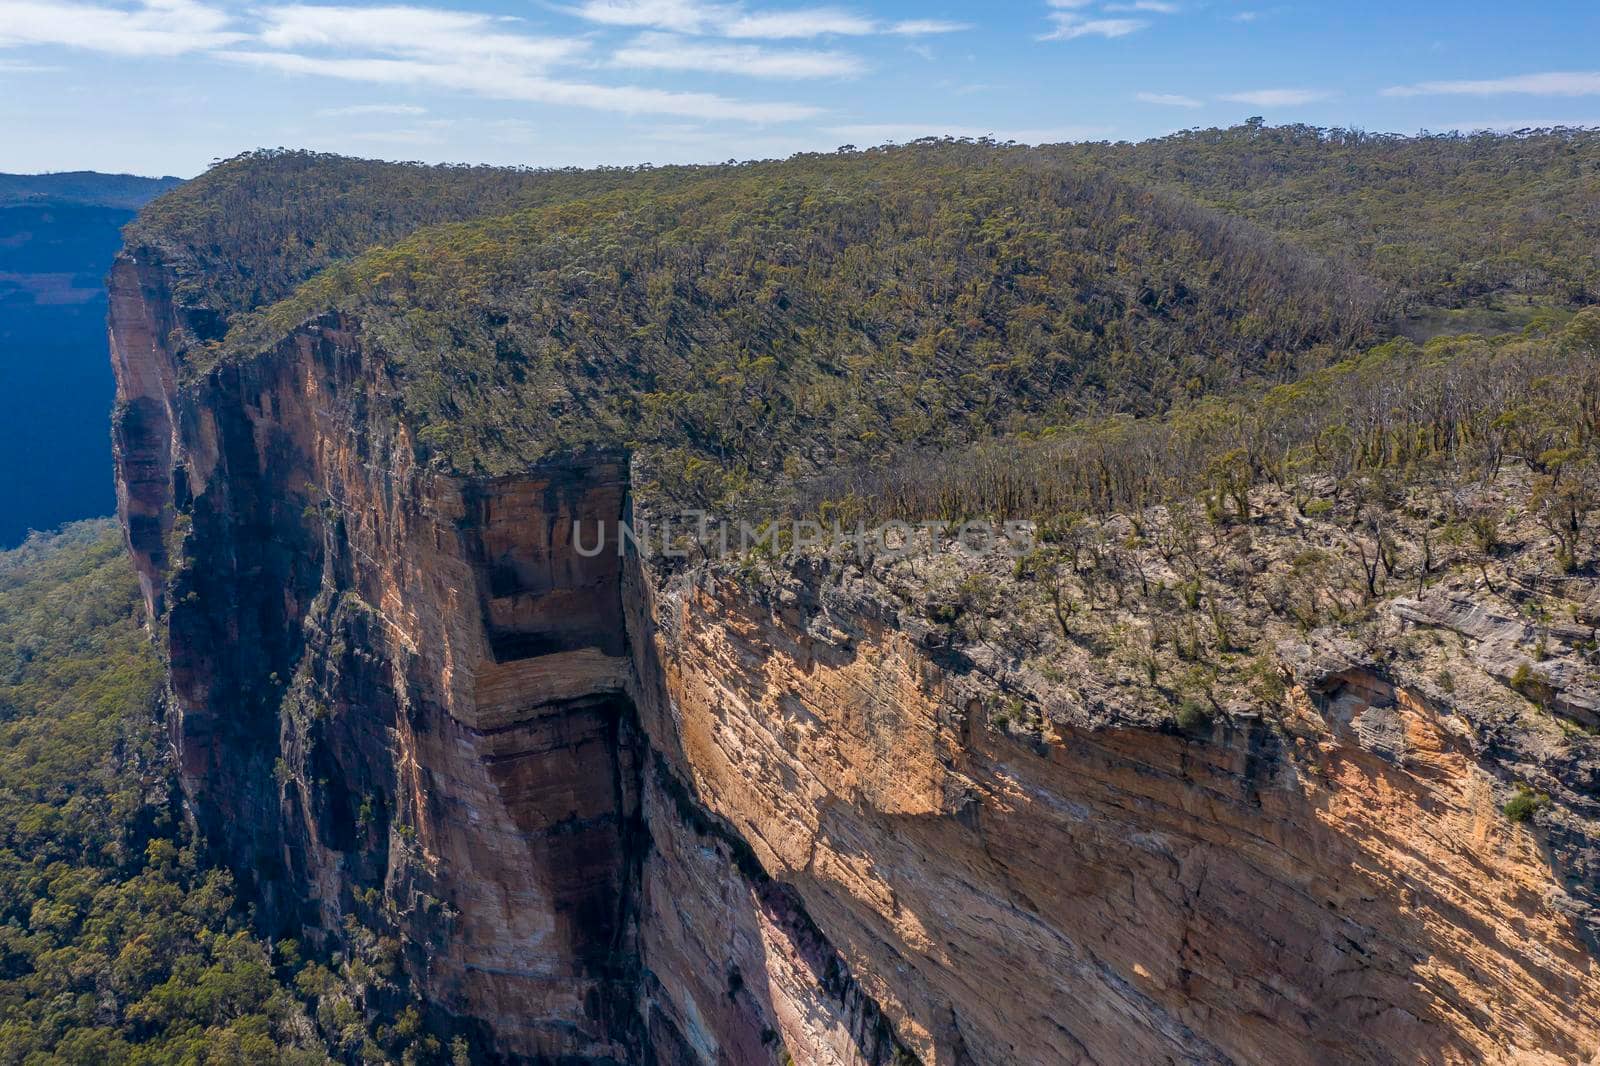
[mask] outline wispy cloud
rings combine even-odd
[[[612,58],[615,64],[626,68],[716,72],[766,78],[806,79],[851,76],[861,73],[866,67],[857,57],[834,51],[774,50],[755,45],[729,43],[669,34],[650,33],[641,36],[617,50]]]
[[[364,104],[320,109],[315,112],[320,117],[370,116],[379,115],[410,116],[419,116],[427,113],[427,109],[416,105],[394,104]]]
[[[883,32],[896,35],[909,36],[923,36],[961,32],[972,28],[966,23],[934,19],[916,19],[897,22],[888,25]]]
[[[18,61],[0,60],[0,75],[13,74],[30,74],[59,72],[64,69],[58,66],[36,64]]]
[[[1293,107],[1331,99],[1335,94],[1330,91],[1309,89],[1281,89],[1266,89],[1226,94],[1219,97],[1222,101],[1248,104],[1261,107]]]
[[[647,27],[682,33],[700,33],[720,19],[732,16],[736,10],[725,5],[703,3],[698,0],[584,0],[580,4],[568,9],[570,13],[587,20],[605,25],[629,27]]]
[[[583,19],[603,25],[644,28],[682,34],[711,35],[742,39],[805,39],[831,35],[857,37],[879,34],[924,35],[956,32],[968,28],[964,23],[928,18],[888,22],[857,12],[835,7],[771,10],[749,9],[744,4],[707,2],[700,0],[585,0],[567,11]]]
[[[1120,3],[1106,3],[1103,9],[1108,12],[1142,12],[1162,14],[1177,14],[1181,9],[1179,5],[1165,0],[1132,0],[1132,2]]]
[[[1135,99],[1140,102],[1154,105],[1187,108],[1199,108],[1203,106],[1202,101],[1191,97],[1179,94],[1147,92],[1140,92],[1135,94]]]
[[[717,28],[723,35],[738,38],[797,39],[827,35],[864,36],[877,32],[879,23],[860,15],[833,9],[815,9],[777,12],[763,12],[742,14]]]
[[[1040,36],[1040,40],[1069,40],[1090,36],[1097,36],[1105,38],[1117,38],[1129,35],[1145,28],[1150,24],[1146,20],[1122,18],[1102,18],[1090,19],[1068,12],[1053,12],[1048,16],[1055,29]]]
[[[309,75],[376,84],[429,86],[505,100],[544,103],[637,114],[664,114],[706,119],[724,119],[757,122],[786,122],[815,117],[821,111],[813,106],[776,102],[746,102],[708,93],[671,91],[631,86],[616,86],[567,81],[528,73],[504,62],[438,62],[410,59],[324,57],[295,53],[229,50],[215,53],[222,60],[290,74]]]
[[[1053,28],[1039,36],[1040,40],[1071,40],[1087,37],[1114,39],[1131,35],[1149,27],[1151,23],[1148,18],[1125,16],[1174,15],[1182,10],[1181,5],[1173,0],[1120,0],[1102,3],[1097,11],[1090,12],[1098,0],[1045,0],[1050,10],[1046,17]]]
[[[1463,95],[1486,96],[1509,94],[1564,96],[1600,95],[1600,72],[1549,72],[1484,80],[1433,81],[1387,88],[1381,94],[1390,97],[1408,97],[1428,95]]]
[[[711,93],[589,83],[552,76],[553,68],[585,59],[591,43],[585,38],[534,35],[518,31],[519,21],[484,14],[411,6],[363,7],[293,4],[261,10],[260,49],[233,48],[215,53],[226,61],[279,72],[385,85],[426,86],[505,100],[553,104],[620,112],[781,123],[815,116],[819,109],[804,104],[742,101]],[[757,48],[741,52],[734,48],[717,55],[696,56],[716,70],[755,73],[764,56]],[[646,41],[634,51],[632,66],[676,69],[661,42]],[[824,66],[817,54],[787,60],[787,77]]]
[[[389,86],[423,86],[503,99],[635,113],[756,122],[786,122],[815,117],[821,109],[800,103],[737,100],[713,93],[591,83],[552,76],[561,65],[594,65],[588,36],[547,36],[525,32],[519,19],[465,11],[394,4],[372,7],[296,3],[269,5],[238,15],[196,0],[140,0],[128,7],[69,0],[0,0],[0,47],[60,46],[131,56],[169,56],[197,52],[230,63],[283,73]],[[731,46],[693,54],[694,69],[777,77],[820,77],[854,73],[861,68],[853,58],[825,52],[781,53]],[[620,6],[652,9],[651,19],[670,21],[685,11],[699,19],[705,6],[682,0],[648,0]],[[632,66],[688,70],[690,62],[673,63],[648,41],[635,47]],[[362,105],[325,114],[418,114],[399,104]]]
[[[347,53],[367,50],[421,58],[446,57],[514,62],[543,67],[575,56],[587,49],[587,42],[577,38],[541,37],[503,31],[508,21],[482,14],[406,6],[319,6],[298,4],[264,9],[260,43],[279,49],[328,48]]]
[[[191,0],[146,0],[129,8],[51,0],[0,0],[0,47],[51,45],[129,56],[170,56],[222,47],[244,39],[245,35],[232,28],[233,18],[223,11]]]

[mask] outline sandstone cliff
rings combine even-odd
[[[120,512],[170,669],[170,723],[190,807],[217,852],[249,886],[267,930],[337,945],[357,926],[397,937],[408,979],[440,1030],[469,1033],[481,1056],[568,1062],[753,1063],[1588,1063],[1600,1049],[1600,992],[1595,915],[1597,742],[1546,721],[1531,733],[1507,726],[1525,701],[1494,679],[1524,639],[1434,597],[1394,604],[1385,626],[1449,632],[1452,693],[1440,690],[1434,661],[1390,661],[1332,632],[1286,630],[1272,664],[1274,717],[1225,691],[1205,725],[1173,726],[1170,694],[1116,654],[1138,612],[1109,605],[1073,639],[957,629],[931,620],[923,600],[949,576],[996,569],[1002,599],[1026,602],[996,561],[953,547],[896,563],[797,556],[759,568],[575,553],[572,525],[623,518],[636,505],[625,453],[576,453],[504,479],[469,479],[421,464],[382,353],[347,316],[319,316],[255,358],[192,374],[182,352],[215,333],[156,248],[128,250],[112,275],[112,349],[120,386],[115,431]],[[1541,674],[1567,720],[1588,706],[1593,618],[1575,627]],[[1508,822],[1500,807],[1522,781],[1556,798],[1529,826]]]

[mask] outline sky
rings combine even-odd
[[[0,171],[101,170],[190,177],[220,158],[258,147],[296,147],[378,158],[546,166],[688,162],[759,158],[947,134],[1022,141],[1137,140],[1188,128],[1234,124],[1248,117],[1389,132],[1600,124],[1600,0],[1519,3],[1429,0],[1273,3],[1268,0],[838,0],[449,0],[415,4],[202,0],[0,0]]]

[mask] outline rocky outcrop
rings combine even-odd
[[[666,569],[634,554],[576,552],[572,528],[631,513],[627,455],[566,455],[506,479],[461,478],[422,463],[384,361],[354,322],[334,313],[306,323],[268,352],[198,373],[184,359],[207,335],[205,316],[173,299],[177,276],[149,249],[125,253],[112,278],[119,501],[129,542],[170,661],[170,721],[189,806],[213,847],[241,878],[270,930],[337,944],[353,924],[393,935],[438,1028],[471,1034],[484,1058],[605,1063],[827,1064],[1587,1062],[1600,1048],[1600,972],[1584,933],[1588,898],[1568,881],[1592,876],[1501,815],[1504,765],[1456,706],[1356,649],[1316,636],[1282,646],[1287,714],[1271,723],[1241,708],[1197,733],[1111,678],[1082,676],[1075,695],[986,643],[959,643],[886,589],[873,565],[801,558],[758,578],[730,564]],[[1399,617],[1492,642],[1508,623],[1462,609],[1396,604]],[[1582,856],[1586,830],[1572,821],[1564,856]]]
[[[1488,674],[1511,684],[1547,692],[1552,705],[1587,727],[1600,727],[1600,677],[1572,651],[1595,643],[1597,629],[1593,623],[1551,621],[1538,625],[1499,614],[1468,597],[1432,596],[1421,599],[1399,598],[1392,605],[1394,615],[1413,624],[1453,632],[1470,644],[1475,662]],[[1538,655],[1525,654],[1524,649],[1537,649]]]

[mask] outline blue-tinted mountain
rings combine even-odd
[[[143,203],[176,184],[178,179],[76,172],[44,175],[0,175],[0,546],[18,543],[30,528],[47,529],[66,521],[108,513],[114,504],[107,418],[114,384],[106,355],[104,276],[120,243],[120,229]]]

